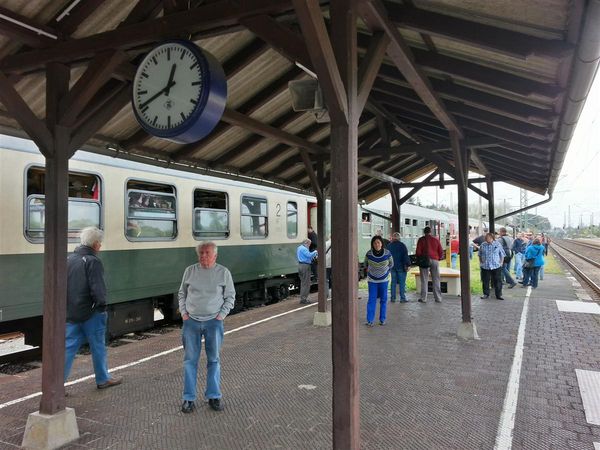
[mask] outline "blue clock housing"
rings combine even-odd
[[[146,122],[141,116],[134,103],[135,93],[135,82],[133,83],[134,95],[132,96],[133,110],[136,118],[141,127],[152,136],[183,144],[197,142],[209,134],[214,128],[222,117],[227,102],[227,80],[221,64],[212,54],[200,48],[191,41],[183,40],[169,40],[157,45],[153,50],[164,45],[176,43],[188,49],[197,59],[200,69],[202,83],[194,110],[181,124],[172,128],[156,128]]]

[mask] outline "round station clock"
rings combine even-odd
[[[227,83],[222,67],[215,57],[198,47],[193,42],[182,40],[173,40],[162,43],[149,52],[139,65],[134,79],[132,101],[135,116],[141,127],[151,135],[180,143],[189,143],[198,141],[210,133],[221,118],[225,107],[227,95]]]

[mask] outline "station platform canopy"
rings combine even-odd
[[[288,82],[312,78],[313,62],[292,1],[165,0],[123,1],[108,0],[4,2],[0,12],[0,133],[29,137],[46,115],[46,67],[57,62],[70,68],[70,91],[60,104],[63,125],[73,128],[71,142],[86,150],[225,177],[233,177],[304,191],[312,189],[304,155],[310,154],[311,165],[324,160],[324,182],[328,181],[330,124],[317,121],[315,111],[294,112]],[[449,130],[460,134],[471,153],[470,170],[541,194],[552,193],[600,58],[600,7],[597,1],[550,0],[489,2],[454,0],[359,1],[358,51],[359,65],[359,100],[367,103],[359,122],[358,199],[372,200],[388,192],[390,183],[411,182],[435,169],[451,175],[454,169]],[[216,56],[224,68],[228,84],[228,104],[221,121],[209,136],[194,144],[181,145],[151,137],[137,125],[131,106],[131,83],[140,58],[163,39],[188,37]],[[320,2],[325,21],[329,21],[329,2]],[[25,106],[13,98],[16,91],[24,99]]]

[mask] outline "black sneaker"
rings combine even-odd
[[[195,408],[195,406],[194,401],[189,401],[185,400],[182,405],[181,410],[184,413],[191,413]]]
[[[497,300],[504,300],[504,298],[502,297],[497,297]]]
[[[223,406],[220,400],[221,399],[209,399],[208,404],[209,402],[209,407],[215,411],[221,411],[223,410]]]
[[[489,297],[489,295],[483,295],[482,294],[481,299],[488,299]]]

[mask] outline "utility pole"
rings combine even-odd
[[[524,189],[520,189],[520,209],[526,208],[528,205],[528,200],[527,191]],[[526,212],[522,212],[520,217],[521,227],[522,230],[526,230],[529,226],[528,221],[528,216]]]
[[[568,228],[571,228],[571,207],[572,206],[568,205]]]

